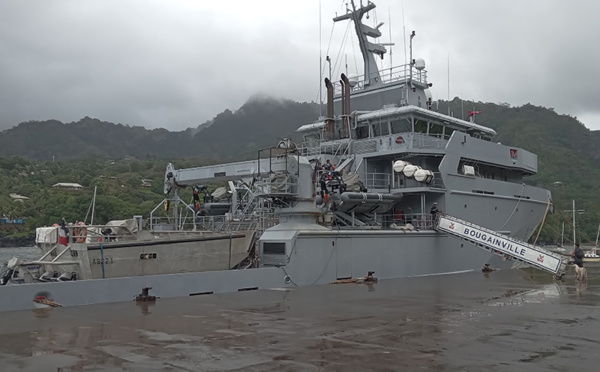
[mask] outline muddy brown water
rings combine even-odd
[[[571,268],[562,282],[553,282],[551,276],[532,269],[499,271],[486,274],[479,272],[451,275],[379,281],[375,284],[337,284],[281,290],[266,290],[171,299],[158,299],[156,303],[121,303],[0,313],[0,371],[356,371],[598,371],[600,361],[600,264],[588,264],[588,284],[576,284]]]

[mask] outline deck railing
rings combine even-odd
[[[179,228],[175,226],[171,217],[153,217],[153,228],[152,232],[156,234],[163,234],[187,232],[194,233],[241,231],[256,230],[262,233],[264,230],[277,224],[278,220],[274,212],[270,211],[256,211],[252,214],[244,215],[233,217],[228,214],[226,215],[209,216],[183,217],[178,220]]]
[[[354,224],[351,216],[341,217],[337,216],[337,226],[334,228],[346,229],[391,230],[414,231],[433,230],[435,220],[433,215],[429,213],[410,213],[397,212],[394,214],[390,214],[373,216],[373,218],[364,216],[354,216]]]
[[[386,190],[425,187],[443,189],[444,185],[440,172],[433,172],[434,176],[433,180],[429,183],[420,182],[412,178],[407,177],[402,174],[394,173],[394,175],[390,175],[389,173],[363,173],[359,174],[360,178],[367,189]]]
[[[382,219],[382,228],[393,230],[403,230],[410,231],[412,226],[412,229],[417,230],[433,230],[435,220],[433,215],[429,213],[397,213],[392,216],[384,216]],[[411,226],[408,226],[409,223]]]
[[[410,64],[406,64],[398,66],[390,68],[379,70],[379,78],[382,83],[391,83],[397,81],[407,81],[412,75],[412,80],[426,84],[427,84],[427,70],[422,70],[420,71],[413,67],[411,75]],[[365,89],[364,83],[365,79],[364,75],[358,75],[349,77],[352,84],[351,91],[359,91]],[[341,95],[341,85],[337,81],[333,81],[334,89],[334,93],[336,96]]]

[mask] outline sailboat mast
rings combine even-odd
[[[598,247],[598,242],[600,235],[600,223],[599,225],[597,234],[596,243],[595,241],[595,246]]]
[[[94,191],[93,199],[92,204],[92,209],[91,216],[90,225],[93,225],[94,219],[95,204],[96,198],[97,186],[95,186]]]
[[[576,231],[575,216],[575,212],[576,212],[575,207],[575,203],[574,199],[572,203],[573,225],[573,243],[575,246],[576,242]]]

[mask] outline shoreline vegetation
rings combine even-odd
[[[317,104],[265,99],[251,99],[236,111],[226,110],[208,122],[181,132],[171,132],[165,129],[148,130],[144,128],[110,123],[86,117],[77,122],[65,124],[54,120],[25,122],[0,134],[0,217],[8,219],[25,219],[24,224],[0,224],[0,247],[33,244],[36,228],[60,223],[63,217],[70,223],[84,222],[97,185],[97,195],[94,221],[97,225],[138,215],[146,217],[163,199],[163,181],[167,163],[172,163],[179,169],[256,158],[257,150],[274,145],[282,138],[290,138],[299,144],[302,140],[296,130],[299,124],[312,122],[318,108]],[[571,205],[573,199],[584,213],[577,216],[577,239],[582,245],[592,243],[596,240],[600,218],[600,194],[596,191],[600,180],[598,162],[600,158],[600,131],[590,131],[575,117],[558,113],[551,109],[528,104],[513,107],[507,103],[466,102],[456,97],[451,101],[439,101],[433,109],[439,112],[451,112],[460,118],[465,105],[483,112],[477,116],[477,123],[490,127],[499,133],[493,140],[533,152],[539,157],[538,173],[525,179],[525,183],[545,188],[552,192],[553,214],[548,215],[536,243],[550,245],[559,243],[563,234],[565,246],[572,246]],[[83,187],[76,190],[59,189],[55,184],[76,183]],[[189,187],[180,194],[183,200],[193,200]],[[539,227],[532,233],[531,244],[538,234]],[[210,192],[223,184],[208,185]]]
[[[23,236],[6,236],[0,235],[0,248],[28,247],[35,246],[35,233],[30,234]]]

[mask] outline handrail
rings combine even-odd
[[[70,250],[70,245],[68,246],[66,246],[64,250],[57,255],[52,261],[53,262],[55,262],[60,258],[69,250]]]
[[[396,230],[409,231],[431,231],[435,230],[435,217],[429,213],[398,213],[393,215],[390,214],[374,216],[358,214],[354,215],[347,214],[344,219],[336,215],[336,220],[340,223],[339,228],[348,228],[360,230],[366,229],[370,230],[374,229],[388,231]]]
[[[404,65],[395,66],[391,68],[380,70],[380,78],[382,83],[390,83],[398,81],[404,81],[410,78],[414,81],[427,84],[427,71],[425,70],[419,71],[413,68],[411,73],[410,64],[402,64]],[[364,89],[365,74],[350,77],[350,81],[357,84],[351,84],[351,91],[358,91]],[[334,85],[334,94],[337,96],[341,95],[341,84],[335,81],[331,83]]]
[[[374,172],[370,173],[361,173],[360,178],[367,189],[387,189],[391,188],[392,183],[391,182],[391,175],[388,173],[377,173]]]
[[[392,133],[374,137],[363,138],[355,139],[349,138],[334,140],[323,140],[305,141],[301,143],[300,149],[302,154],[306,156],[316,156],[329,153],[325,150],[334,148],[333,153],[335,157],[341,149],[345,153],[342,155],[347,155],[352,147],[352,153],[357,154],[392,150],[411,149],[444,149],[448,143],[449,135],[444,135],[440,133],[426,133],[406,131],[404,132]],[[399,137],[403,141],[398,141]]]
[[[168,217],[154,217],[154,227],[162,226],[167,228],[163,229],[158,228],[152,231],[155,234],[165,234],[186,232],[190,234],[202,234],[208,232],[238,231],[245,230],[253,230],[258,228],[262,220],[268,220],[277,221],[276,215],[273,211],[269,213],[261,212],[254,214],[249,214],[232,217],[228,215],[204,216],[199,216],[195,217],[197,229],[195,231],[187,228],[191,226],[192,217],[182,218],[182,222],[183,230],[166,229],[173,224],[161,224],[162,220],[168,220]],[[268,227],[274,226],[277,222],[268,224]]]

